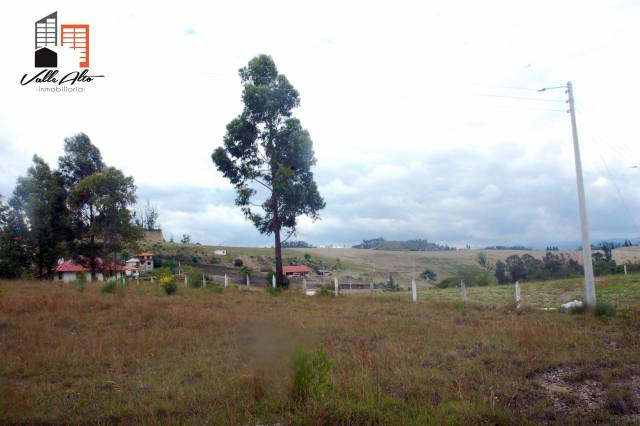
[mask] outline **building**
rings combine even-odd
[[[61,27],[61,46],[65,46],[79,52],[80,56],[80,61],[79,66],[82,68],[89,68],[89,24],[63,24]]]
[[[217,255],[222,256],[226,256],[227,252],[226,249],[216,249],[215,251],[214,249],[214,254]]]
[[[291,266],[283,266],[283,273],[287,276],[305,276],[311,272],[309,268],[307,266],[301,265],[293,265]]]
[[[88,259],[82,258],[77,262],[71,259],[58,264],[54,270],[53,280],[57,282],[65,282],[63,283],[75,282],[79,275],[83,274],[87,282],[92,282],[91,272],[88,263]],[[97,269],[96,274],[96,281],[104,281],[103,266],[102,260],[100,258],[96,258],[96,265]]]
[[[154,267],[154,262],[153,258],[154,254],[151,252],[144,252],[136,255],[136,257],[139,261],[139,269],[141,272],[148,271],[153,271]]]
[[[57,53],[49,48],[57,46],[57,12],[55,12],[35,22],[35,60],[34,66],[38,68],[53,68],[57,67]]]

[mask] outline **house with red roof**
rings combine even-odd
[[[62,261],[54,268],[53,279],[54,281],[67,283],[76,281],[78,275],[84,274],[87,283],[92,281],[89,263],[87,258],[81,257],[77,262],[72,259],[66,261]],[[104,265],[101,258],[97,257],[96,260],[96,281],[104,281]]]
[[[305,276],[311,272],[309,268],[307,266],[301,265],[291,265],[289,266],[283,266],[283,273],[287,276]]]

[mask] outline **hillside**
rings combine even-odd
[[[481,250],[431,251],[394,251],[346,248],[306,248],[302,249],[283,249],[284,264],[299,263],[306,253],[310,254],[315,262],[322,262],[339,277],[351,276],[355,279],[385,281],[391,273],[403,283],[407,283],[427,268],[437,272],[439,280],[452,274],[457,266],[475,264],[478,254]],[[162,257],[177,257],[184,262],[200,266],[215,264],[224,267],[233,268],[233,259],[241,258],[243,263],[257,271],[273,268],[274,250],[270,248],[260,248],[167,243],[144,244],[144,248],[153,251]],[[494,264],[497,260],[505,260],[508,256],[529,254],[541,260],[546,251],[500,250],[485,250],[486,257]],[[640,260],[640,247],[621,247],[613,251],[613,257],[619,263]],[[581,262],[581,252],[577,251],[555,252],[562,253]],[[215,249],[227,249],[227,256],[214,256]]]

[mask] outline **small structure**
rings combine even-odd
[[[317,273],[318,276],[330,276],[332,275],[332,271],[330,270],[326,270],[320,269],[322,270],[318,270]]]
[[[141,253],[136,255],[136,256],[139,261],[139,265],[138,267],[140,271],[153,271],[154,267],[153,255],[155,255],[151,252],[145,252]]]
[[[309,268],[307,266],[301,265],[292,265],[290,266],[283,266],[283,273],[287,276],[305,276],[311,272]]]
[[[225,256],[227,255],[227,253],[226,249],[217,249],[215,250],[214,251],[214,255]]]
[[[86,281],[91,282],[92,281],[90,268],[88,265],[88,259],[82,258],[77,262],[71,259],[58,264],[54,270],[53,280],[57,282],[65,282],[63,283],[75,282],[79,274],[84,274]],[[103,266],[102,260],[100,258],[96,258],[96,281],[104,281]]]

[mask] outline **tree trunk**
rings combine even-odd
[[[94,221],[94,217],[93,206],[90,206],[90,224],[91,228],[90,243],[90,258],[89,262],[91,273],[91,282],[95,282],[96,278],[96,274],[95,269],[96,269],[95,248],[95,237],[93,231]]]
[[[276,274],[276,285],[279,287],[283,287],[284,283],[282,263],[282,258],[281,243],[279,218],[278,221],[274,221],[277,225],[274,230],[275,240],[275,252]]]

